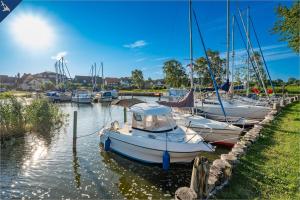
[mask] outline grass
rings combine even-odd
[[[233,176],[229,183],[216,197],[218,199],[300,199],[300,177],[300,113],[300,103],[296,102],[286,107],[272,123],[264,127],[262,131],[262,135],[259,139],[250,149],[247,153],[241,160],[240,164],[235,168]]]
[[[285,87],[285,91],[289,93],[287,94],[300,94],[300,85],[288,85],[286,86]],[[275,86],[275,92],[279,94],[282,93],[282,87],[277,86],[276,88]]]

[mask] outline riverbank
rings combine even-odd
[[[216,199],[300,199],[299,184],[300,149],[299,145],[300,141],[300,122],[300,103],[296,102],[284,108],[276,118],[269,124],[264,127],[261,131],[262,135],[252,147],[248,151],[246,155],[242,157],[228,185],[224,187],[222,191],[216,195]]]

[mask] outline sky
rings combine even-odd
[[[71,75],[89,75],[91,66],[95,61],[98,66],[103,62],[105,77],[118,77],[131,76],[131,71],[135,69],[143,70],[144,78],[150,77],[154,79],[163,78],[162,66],[167,59],[178,59],[185,67],[189,61],[188,1],[100,1],[71,1],[67,0],[61,1],[23,0],[15,10],[6,18],[0,24],[0,74],[5,74],[13,76],[18,73],[37,73],[45,71],[54,71],[54,64],[58,56],[64,56]],[[270,34],[276,18],[275,9],[279,3],[291,7],[292,1],[231,1],[230,12],[236,15],[239,6],[243,13],[248,6],[272,79],[280,79],[287,80],[289,76],[299,78],[299,56],[287,47],[287,42],[280,42],[278,34]],[[204,39],[206,48],[219,51],[222,57],[226,57],[226,1],[199,1],[193,1],[193,9],[195,10]],[[236,68],[244,65],[246,52],[237,28],[235,26],[235,46],[236,56],[235,60]],[[194,21],[193,26],[193,50],[195,59],[204,55],[203,50]],[[251,29],[251,39],[254,49],[259,50]]]

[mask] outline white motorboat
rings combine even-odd
[[[92,103],[92,95],[86,90],[77,90],[77,92],[76,90],[74,94],[73,92],[72,98],[72,102],[79,103],[83,103],[87,104]]]
[[[216,145],[219,145],[231,147],[237,142],[243,130],[242,128],[233,125],[228,123],[222,122],[217,121],[205,118],[201,116],[189,114],[185,114],[173,113],[174,118],[179,125],[182,125],[188,127],[192,129],[201,135],[205,141],[212,143]]]
[[[119,127],[118,122],[113,122],[111,127],[100,131],[100,139],[106,150],[111,150],[130,158],[147,163],[164,163],[164,157],[167,153],[169,157],[169,163],[182,163],[191,162],[197,155],[203,151],[211,152],[215,149],[211,145],[204,142],[202,137],[196,132],[189,128],[178,125],[176,123],[172,116],[172,112],[171,108],[161,105],[156,104],[140,103],[131,107],[129,111],[132,112],[132,123],[130,124],[126,123],[122,128]]]
[[[241,103],[228,100],[223,100],[223,106],[224,108],[229,121],[231,117],[232,121],[243,119],[256,120],[258,121],[264,119],[264,118],[271,110],[271,108],[265,106],[261,106],[248,104],[243,104]],[[195,104],[197,109],[207,114],[207,116],[216,116],[215,118],[213,117],[213,119],[222,121],[226,121],[226,120],[223,114],[222,109],[219,102],[216,100],[212,100],[206,99],[202,101],[196,101]]]

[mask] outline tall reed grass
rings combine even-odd
[[[21,135],[29,131],[33,131],[42,134],[49,134],[53,129],[58,128],[63,124],[65,116],[56,105],[49,102],[45,99],[34,99],[30,105],[24,104],[14,96],[7,96],[7,99],[0,99],[0,139],[4,139]]]

